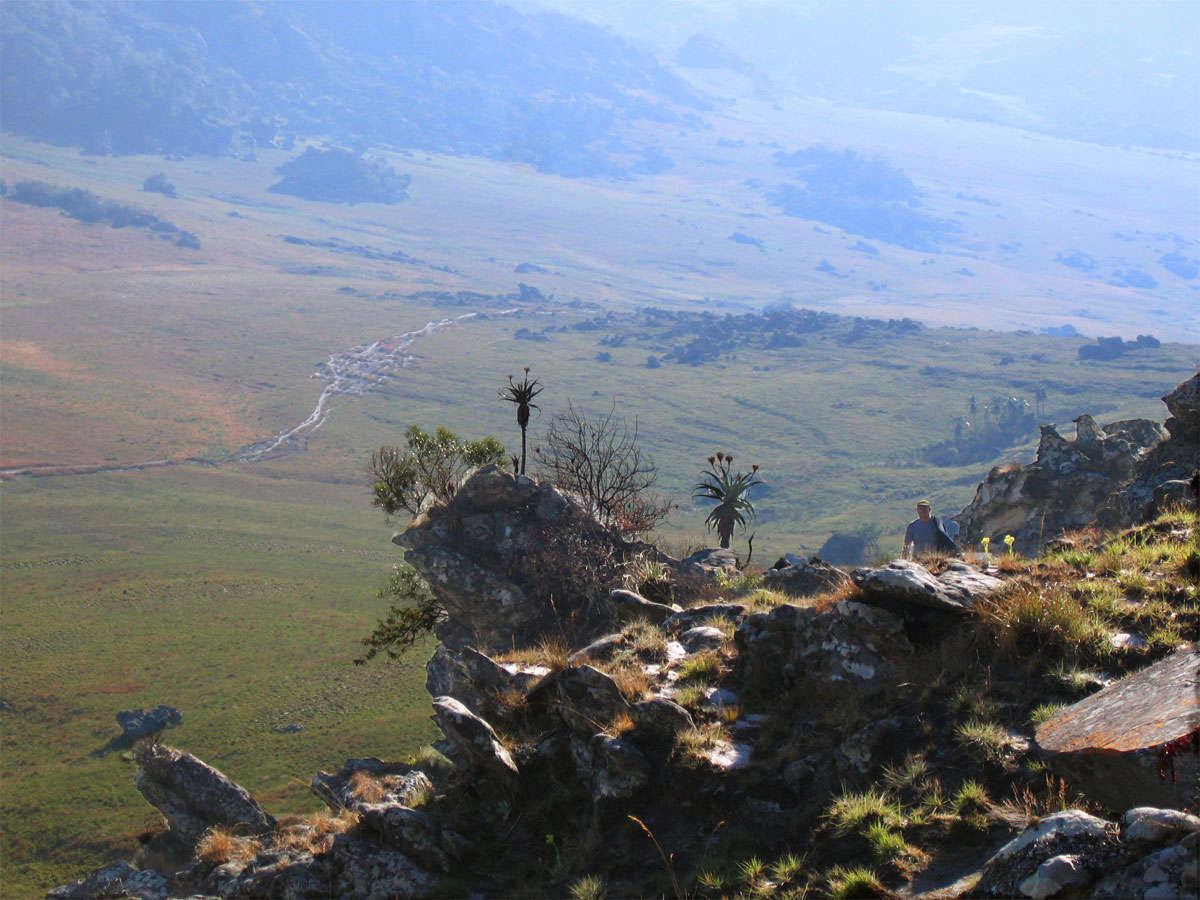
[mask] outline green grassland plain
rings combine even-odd
[[[139,230],[82,225],[52,211],[3,202],[0,467],[124,465],[167,459],[171,466],[49,478],[16,478],[0,484],[3,766],[0,770],[4,896],[27,897],[134,847],[136,834],[158,818],[136,793],[120,752],[106,752],[117,710],[168,702],[184,711],[184,724],[167,738],[229,773],[277,812],[315,808],[303,785],[317,768],[334,768],[349,756],[402,757],[431,738],[421,648],[399,665],[351,666],[358,642],[382,609],[375,595],[396,556],[388,524],[370,506],[362,468],[367,454],[414,423],[518,442],[511,411],[495,394],[506,375],[528,364],[547,387],[530,445],[568,400],[637,418],[643,442],[661,466],[660,490],[680,505],[662,536],[675,548],[705,541],[689,492],[705,455],[722,448],[764,468],[755,558],[816,548],[832,530],[875,524],[894,539],[917,497],[931,495],[940,509],[960,509],[989,465],[1030,449],[1016,446],[985,462],[940,469],[914,462],[915,449],[948,436],[968,399],[1048,390],[1047,419],[1062,423],[1085,411],[1105,420],[1164,414],[1157,398],[1196,369],[1198,334],[1190,288],[1146,294],[1084,280],[1052,261],[1052,239],[1018,265],[976,260],[1003,271],[944,287],[956,261],[885,247],[881,260],[858,259],[850,236],[775,214],[742,188],[723,147],[705,164],[685,161],[683,133],[665,143],[681,163],[666,175],[627,184],[562,179],[482,161],[396,153],[396,166],[414,175],[411,200],[397,206],[334,206],[266,193],[273,167],[291,155],[265,151],[255,163],[228,159],[84,158],[74,151],[2,138],[4,180],[49,180],[142,206],[200,236],[201,250],[179,248]],[[739,311],[786,294],[816,309],[920,318],[935,327],[857,347],[814,336],[805,346],[766,351],[745,345],[704,366],[645,366],[670,340],[623,317],[595,331],[557,330],[538,343],[513,336],[646,304]],[[323,386],[310,376],[327,355],[473,310],[408,297],[423,289],[510,292],[521,279],[556,297],[517,316],[478,318],[416,342],[417,363],[363,396],[333,396],[328,422],[309,436],[305,450],[254,464],[227,462],[233,450],[301,422]],[[1041,327],[1070,321],[1097,333],[1151,331],[1169,343],[1107,363],[1080,362],[1077,339],[943,326]],[[797,146],[836,132],[831,116],[810,110],[804,126],[741,133],[769,169],[770,140]],[[1134,175],[1093,196],[1096,242],[1118,220],[1147,232],[1153,224],[1119,212]],[[415,261],[398,264],[284,242],[284,234],[407,252]],[[1039,216],[1030,180],[1000,173],[991,180],[1009,215]],[[901,161],[932,192],[971,187],[942,173],[918,150],[919,134]],[[181,192],[177,201],[140,191],[141,180],[162,169]],[[1127,151],[1123,164],[1162,163],[1152,185],[1189,162]],[[812,270],[824,257],[856,276],[834,281]],[[767,252],[727,240],[735,228],[763,239]],[[943,149],[964,168],[980,143]],[[862,287],[867,269],[893,286],[883,294]],[[879,147],[866,116],[856,140]],[[512,267],[526,260],[548,271],[517,276]],[[598,346],[607,335],[624,335],[622,346]]]

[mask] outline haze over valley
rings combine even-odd
[[[117,710],[171,703],[185,711],[178,740],[280,809],[316,802],[295,778],[353,755],[400,758],[434,736],[420,692],[427,647],[399,663],[356,668],[351,661],[385,605],[377,596],[399,554],[388,538],[407,523],[372,510],[366,458],[416,424],[519,446],[521,436],[497,391],[527,366],[546,388],[530,428],[531,449],[569,401],[588,413],[629,418],[658,467],[657,491],[677,506],[657,536],[674,551],[712,542],[692,490],[706,457],[720,449],[761,467],[754,560],[817,552],[838,534],[891,553],[918,497],[957,513],[992,465],[1030,458],[1040,424],[1164,416],[1160,398],[1200,366],[1200,24],[1194,4],[960,4],[480,2],[46,2],[0,6],[0,392],[0,524],[3,540],[3,891],[14,898],[43,890],[128,851],[148,823],[120,752],[107,750]]]

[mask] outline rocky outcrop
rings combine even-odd
[[[449,617],[437,629],[439,639],[450,649],[470,644],[486,652],[533,644],[544,635],[567,627],[575,638],[597,634],[609,621],[606,584],[623,559],[645,548],[627,542],[603,526],[574,499],[550,485],[491,466],[477,472],[463,484],[449,503],[431,508],[392,540],[406,549],[405,558],[430,585]]]
[[[504,786],[509,786],[518,774],[518,768],[511,755],[500,741],[493,727],[452,697],[444,696],[433,699],[433,704],[436,721],[450,743],[468,760],[471,766],[495,778]]]
[[[613,589],[608,596],[618,622],[626,623],[640,619],[659,625],[670,616],[681,611],[680,606],[664,604],[648,600],[637,593],[626,589]]]
[[[168,879],[159,872],[151,870],[139,870],[126,862],[116,862],[104,867],[85,878],[52,890],[47,895],[47,900],[97,900],[101,898],[136,898],[140,900],[163,900],[171,895]]]
[[[972,502],[956,517],[961,527],[959,545],[976,548],[983,537],[990,537],[998,548],[1005,535],[1014,535],[1016,552],[1035,556],[1045,542],[1067,531],[1091,524],[1116,485],[1127,483],[1134,475],[1138,461],[1165,436],[1157,424],[1141,419],[1113,423],[1100,428],[1085,414],[1076,420],[1076,440],[1065,440],[1052,425],[1043,425],[1035,461],[1026,467],[1018,464],[993,468],[979,486]]]
[[[134,752],[139,768],[134,782],[146,800],[159,809],[167,820],[171,831],[179,840],[189,846],[194,844],[210,826],[219,825],[246,835],[271,831],[277,822],[246,791],[215,769],[193,756],[162,744],[143,744]]]
[[[1076,418],[1076,439],[1065,440],[1052,425],[1043,426],[1035,461],[1028,466],[1014,465],[994,468],[978,488],[974,500],[956,517],[961,526],[960,546],[975,548],[984,536],[997,542],[1010,533],[1016,538],[1015,550],[1026,555],[1036,555],[1044,544],[1064,532],[1097,522],[1106,529],[1134,525],[1158,510],[1163,503],[1177,500],[1181,489],[1161,490],[1167,482],[1188,482],[1200,466],[1200,372],[1162,398],[1170,414],[1164,428],[1146,419],[1119,421],[1099,427],[1088,414]]]
[[[1087,897],[1108,900],[1174,900],[1197,895],[1197,850],[1200,845],[1200,820],[1185,816],[1186,826],[1135,834],[1136,823],[1151,821],[1177,822],[1182,814],[1169,810],[1145,808],[1127,811],[1119,825],[1075,809],[1052,814],[1031,826],[992,855],[970,897],[1032,898],[1036,900],[1057,896]]]
[[[839,569],[825,562],[818,557],[813,557],[809,560],[771,569],[764,573],[763,586],[796,597],[804,597],[837,590],[846,587],[850,582],[848,576]]]
[[[685,575],[712,577],[719,575],[736,575],[739,568],[739,562],[733,551],[727,548],[711,548],[698,551],[683,559],[680,564],[681,571]]]
[[[1195,497],[1189,497],[1189,481],[1200,468],[1200,372],[1162,398],[1170,414],[1164,425],[1169,436],[1138,461],[1132,479],[1112,492],[1105,500],[1097,514],[1098,523],[1107,529],[1135,523],[1155,514],[1170,504],[1184,500],[1195,502]]]
[[[1200,769],[1200,659],[1200,650],[1187,646],[1158,663],[1120,681],[1054,715],[1036,730],[1036,744],[1049,768],[1092,797],[1117,810],[1146,805],[1182,808],[1196,802],[1196,782]]]

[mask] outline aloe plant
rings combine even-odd
[[[759,466],[754,464],[749,472],[732,472],[733,456],[720,452],[708,459],[709,469],[702,473],[700,482],[694,487],[694,496],[698,499],[711,500],[716,502],[704,521],[708,528],[717,532],[721,548],[728,550],[735,526],[746,527],[747,521],[755,516],[755,510],[747,495],[752,487],[763,483],[757,476]]]
[[[526,433],[532,410],[541,408],[531,401],[544,390],[538,381],[529,377],[530,367],[525,367],[522,381],[514,382],[512,374],[508,376],[509,385],[500,389],[499,394],[501,398],[516,405],[517,423],[521,430],[521,447],[519,471],[523,475],[526,469]]]

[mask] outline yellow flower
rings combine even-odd
[[[989,546],[991,541],[990,537],[984,537],[981,542],[985,553],[989,552]]]
[[[1004,537],[1004,542],[1007,546],[1010,555],[1014,554],[1013,547],[1016,539],[1013,535],[1009,534]]]

